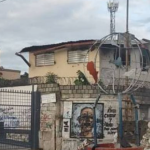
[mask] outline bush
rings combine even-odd
[[[57,78],[59,77],[55,74],[50,72],[48,74],[47,72],[46,79],[46,83],[50,83],[53,84],[57,83]]]

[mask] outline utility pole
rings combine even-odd
[[[119,5],[119,3],[117,2],[115,2],[115,0],[112,1],[110,0],[109,1],[107,4],[108,10],[110,13],[110,34],[115,33],[115,13],[117,12]]]
[[[130,45],[129,47],[130,43],[129,39],[130,41],[129,27],[129,0],[127,0],[126,9],[126,71],[127,73],[129,68],[130,62],[129,58],[130,59],[129,55],[130,55],[129,49]],[[128,122],[129,121],[129,117],[131,119],[130,117],[133,117],[129,115],[131,115],[131,113],[130,111],[132,111],[130,104],[132,105],[133,104],[129,103],[129,99],[127,95],[126,97],[126,103],[125,101],[126,106],[124,107],[126,107],[125,112],[125,118]],[[128,88],[128,77],[126,77],[126,85]]]

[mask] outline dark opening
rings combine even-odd
[[[149,69],[146,67],[150,65],[150,54],[148,49],[142,48],[142,57],[141,59],[140,57],[141,68],[142,66],[142,71],[146,71]],[[142,64],[142,59],[143,57],[143,62]]]
[[[126,64],[126,49],[124,48],[120,48],[120,58],[121,56],[123,66],[127,65]],[[114,60],[116,60],[119,56],[119,48],[116,48],[115,52],[114,50]],[[130,54],[129,52],[128,58],[129,62],[128,61],[128,65],[130,65]]]

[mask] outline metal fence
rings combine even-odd
[[[32,148],[35,143],[38,144],[37,139],[38,141],[38,135],[34,133],[35,128],[37,133],[40,127],[36,124],[39,124],[39,111],[37,116],[36,108],[38,107],[38,112],[40,108],[40,98],[35,104],[35,96],[36,98],[38,97],[33,95],[37,94],[38,93],[31,92],[6,90],[0,90],[0,150],[20,149],[27,147],[28,148]],[[39,101],[39,104],[36,103]]]
[[[75,80],[79,79],[77,78],[79,77],[59,77],[55,78],[55,82],[51,82],[47,81],[47,77],[45,76],[39,76],[41,77],[26,78],[14,80],[8,80],[0,78],[0,87],[5,87],[18,86],[31,85],[38,84],[36,85],[40,84],[51,83],[55,83],[61,85],[75,85]],[[135,87],[137,86],[141,86],[141,88],[145,88],[150,89],[150,82],[146,81],[145,82],[138,80],[140,81],[136,82]],[[116,86],[121,85],[121,86],[126,85],[126,79],[124,78],[119,78],[121,79],[116,78],[115,77],[114,82]],[[113,83],[113,79],[111,82],[107,83],[104,82],[108,79],[102,79],[99,81],[103,81],[104,85],[106,85],[105,89],[106,88],[108,87],[106,86],[111,86]],[[93,81],[89,83],[92,84],[90,85],[94,84],[94,82],[92,78],[88,78],[89,81]],[[132,80],[130,79],[128,79],[128,83],[129,85]]]
[[[17,86],[31,85],[36,84],[52,83],[56,83],[62,85],[74,85],[74,81],[78,78],[76,77],[57,77],[55,80],[55,82],[49,82],[47,81],[47,77],[45,76],[41,77],[37,77],[29,78],[19,79],[13,80],[1,79],[0,77],[0,87],[4,87]]]

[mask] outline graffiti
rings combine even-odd
[[[72,116],[72,102],[64,102],[64,109],[63,118],[71,118]]]
[[[97,83],[98,77],[98,71],[96,71],[95,65],[93,61],[91,61],[87,63],[87,69],[92,76],[93,76],[95,83]]]
[[[70,135],[70,119],[63,119],[63,129],[62,134],[63,138],[69,138],[70,137],[69,133]]]
[[[104,115],[104,130],[106,134],[110,135],[114,135],[116,133],[117,129],[115,121],[116,119],[116,112],[117,114],[116,110],[117,109],[115,109],[110,105],[106,110],[106,111]]]
[[[52,124],[53,126],[52,122],[51,115],[49,111],[43,111],[45,112],[41,112],[41,116],[40,127],[41,131],[48,131],[52,129]]]
[[[43,131],[50,131],[52,128],[53,124],[50,122],[41,122],[40,125],[40,130]]]
[[[24,126],[24,122],[26,122],[25,126],[29,126],[29,125],[31,122],[31,107],[30,109],[28,108],[20,109],[22,108],[18,109],[18,107],[16,110],[15,106],[13,107],[7,106],[9,107],[2,108],[1,106],[0,111],[0,122],[3,122],[4,123],[4,127],[15,128],[19,127],[23,127]]]
[[[49,120],[51,117],[51,116],[49,112],[42,112],[41,115],[41,122],[45,122]]]
[[[29,135],[27,134],[19,134],[11,133],[7,133],[6,136],[6,138],[12,140],[25,142],[29,142]]]
[[[85,150],[86,147],[92,143],[86,139],[77,147],[77,150]]]
[[[3,122],[4,123],[4,127],[10,127],[14,128],[19,126],[19,119],[14,115],[14,111],[13,107],[7,107],[5,108],[0,108],[0,122]]]
[[[71,137],[87,137],[92,138],[93,136],[93,119],[93,108],[94,104],[81,104],[77,103],[79,104],[73,104],[73,109],[71,123]],[[97,104],[96,113],[97,119],[96,117],[97,130],[97,134],[98,138],[102,137],[102,129],[103,109],[103,104]]]
[[[68,121],[64,121],[64,132],[69,132],[69,128],[68,130],[69,127],[68,125]]]

